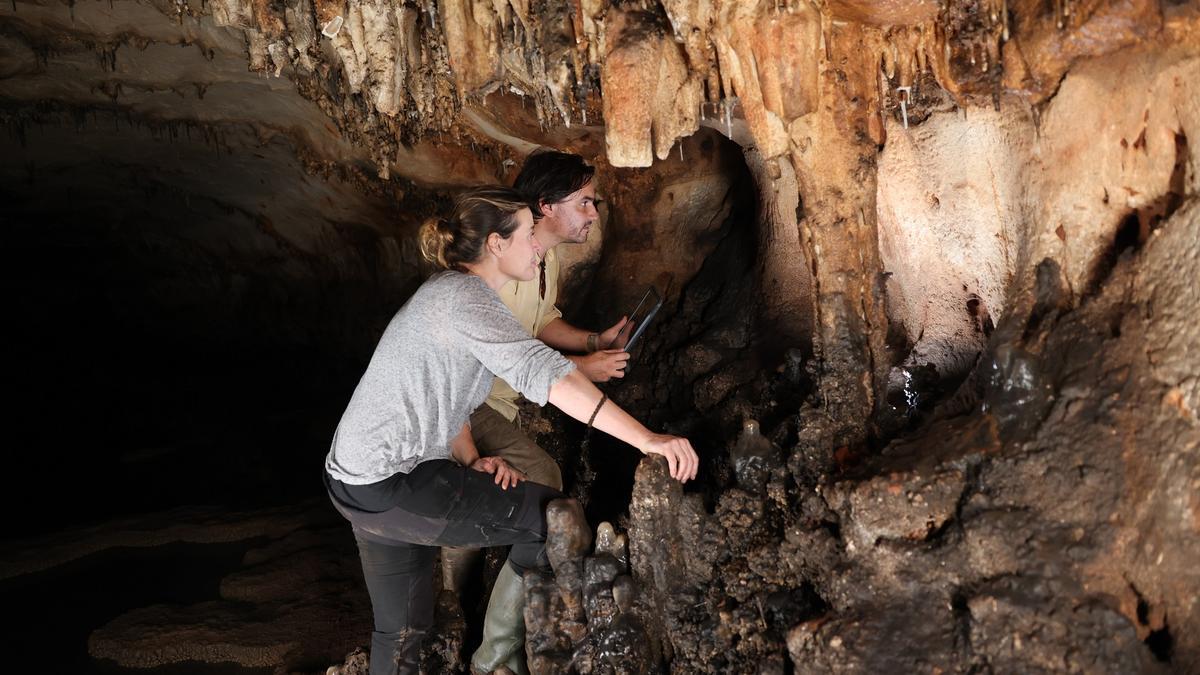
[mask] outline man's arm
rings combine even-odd
[[[543,327],[536,337],[548,345],[561,351],[589,353],[601,350],[622,348],[628,339],[628,331],[621,333],[627,321],[624,316],[614,325],[600,333],[592,333],[571,325],[560,317],[552,320]],[[596,334],[595,345],[589,345],[589,336]]]
[[[537,337],[548,345],[561,351],[592,352],[585,355],[566,354],[566,357],[574,363],[579,371],[592,382],[606,382],[615,377],[622,378],[630,355],[621,349],[598,349],[610,343],[625,323],[624,318],[603,334],[590,334],[569,324],[560,318],[555,318],[540,331]],[[589,335],[597,335],[593,340]]]
[[[451,439],[449,445],[453,459],[463,466],[470,467],[474,462],[480,458],[477,448],[471,435],[471,428],[468,421],[455,437]]]
[[[560,351],[583,353],[595,350],[587,350],[589,332],[573,326],[560,318],[555,318],[542,328],[536,337],[548,345]]]

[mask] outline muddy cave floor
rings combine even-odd
[[[1148,243],[1122,251],[1092,298],[1069,311],[1049,273],[1036,290],[1038,310],[1000,324],[976,373],[963,385],[976,399],[964,415],[925,413],[914,427],[872,454],[821,455],[822,420],[814,392],[795,415],[778,415],[766,434],[778,443],[757,481],[740,481],[728,458],[737,428],[727,430],[726,442],[702,442],[708,487],[682,491],[655,461],[638,464],[627,511],[617,522],[628,535],[629,568],[609,540],[594,554],[590,537],[558,530],[558,579],[526,580],[535,612],[528,617],[533,660],[543,672],[661,671],[688,672],[878,672],[891,669],[977,671],[1196,672],[1195,533],[1187,531],[1186,506],[1195,494],[1196,425],[1187,416],[1187,394],[1163,377],[1164,364],[1145,357],[1176,332],[1197,330],[1183,310],[1197,290],[1170,273],[1178,254],[1200,246],[1200,209],[1189,203]],[[366,642],[370,614],[350,534],[319,494],[270,505],[185,505],[9,542],[0,575],[0,593],[24,620],[7,634],[14,652],[51,654],[68,672],[321,672]],[[443,596],[426,663],[433,670],[459,670],[475,636]],[[728,407],[770,418],[763,404],[787,389],[787,367],[731,395]],[[547,414],[532,429],[560,458],[581,432],[562,433],[563,421]],[[472,623],[503,553],[491,551],[485,561]],[[336,413],[299,414],[318,430]],[[590,462],[577,459],[573,474],[592,480]],[[694,420],[676,430],[701,432],[704,423]],[[588,504],[592,520],[612,505]],[[204,443],[194,442],[188,456],[203,457]],[[346,660],[349,672],[361,665],[361,653]],[[282,417],[274,423],[282,430],[297,419]],[[593,442],[592,453],[613,449]]]

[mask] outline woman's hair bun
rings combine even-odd
[[[455,237],[454,229],[447,219],[439,217],[427,219],[419,229],[419,241],[421,254],[429,262],[443,269],[449,268],[446,253],[449,248],[453,246]]]
[[[464,266],[480,259],[484,252],[486,242],[492,233],[506,239],[510,238],[518,225],[516,214],[529,208],[524,198],[513,189],[496,186],[481,186],[462,192],[455,201],[450,218],[431,218],[421,226],[419,234],[420,248],[424,258],[440,268],[464,270]]]

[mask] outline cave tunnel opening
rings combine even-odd
[[[249,130],[155,123],[101,111],[82,116],[64,110],[8,111],[9,134],[0,139],[0,221],[5,222],[10,357],[12,440],[11,470],[21,478],[6,490],[6,506],[21,512],[38,503],[38,516],[17,519],[3,537],[20,538],[183,505],[213,504],[236,508],[284,503],[320,492],[315,474],[336,420],[394,306],[416,285],[415,252],[396,229],[397,210],[407,206],[333,176],[321,177],[306,172],[287,137],[261,138]],[[44,499],[47,480],[61,498]]]

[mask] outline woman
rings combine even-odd
[[[495,292],[510,279],[531,280],[538,269],[531,212],[518,193],[503,187],[472,189],[457,200],[451,218],[427,222],[421,229],[421,253],[444,270],[425,282],[391,320],[341,420],[326,462],[326,484],[336,507],[352,523],[374,612],[371,675],[418,670],[421,640],[433,622],[432,569],[438,546],[512,546],[509,559],[497,580],[490,599],[483,644],[472,660],[473,669],[488,672],[500,666],[523,667],[522,573],[546,565],[544,506],[562,494],[551,488],[526,481],[500,458],[480,457],[471,439],[468,417],[485,399],[495,374],[539,405],[548,402],[585,422],[601,402],[601,394],[564,356],[525,333]],[[673,477],[683,482],[695,477],[698,460],[687,439],[652,433],[613,403],[601,404],[593,425],[644,452],[665,455]]]

